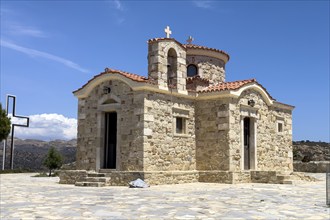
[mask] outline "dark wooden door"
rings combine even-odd
[[[117,114],[116,112],[112,112],[110,113],[105,113],[105,124],[104,145],[104,168],[107,169],[116,169],[116,158],[117,132]]]
[[[246,170],[250,169],[250,132],[250,118],[244,118],[244,151],[244,169]]]

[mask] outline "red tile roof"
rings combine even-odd
[[[116,74],[116,73],[124,76],[134,81],[141,82],[145,82],[149,79],[148,78],[135,74],[126,72],[119,70],[112,69],[108,68],[105,69],[105,72],[101,73],[102,74]]]
[[[230,57],[229,54],[222,50],[217,49],[213,48],[209,48],[209,47],[202,46],[191,44],[183,44],[182,46],[189,49],[189,48],[194,49],[196,49],[209,50],[221,53],[227,56],[229,61]]]
[[[202,78],[198,75],[194,75],[196,76],[188,77],[186,79],[187,83],[190,83],[196,81],[202,81],[208,83],[209,83],[209,80],[204,78]]]
[[[199,93],[217,92],[221,91],[232,90],[237,90],[244,86],[245,85],[252,83],[255,83],[261,87],[267,94],[271,99],[275,100],[262,85],[257,82],[256,79],[250,79],[246,80],[241,80],[232,82],[228,82],[220,83],[216,85],[212,85],[199,91]]]
[[[214,85],[212,85],[200,91],[201,93],[206,92],[214,92],[219,91],[232,90],[236,90],[247,84],[254,82],[256,82],[256,80],[254,79],[247,79],[249,80],[244,80],[231,82],[227,82],[221,83]]]
[[[72,92],[74,93],[84,88],[88,84],[96,78],[102,75],[107,74],[119,74],[134,81],[139,82],[148,82],[148,78],[135,74],[130,73],[119,70],[112,69],[108,68],[105,68],[105,71],[100,73],[101,74],[96,75],[80,88]]]
[[[192,77],[187,77],[186,80],[186,89],[189,91],[193,91],[195,92],[197,87],[199,86],[208,87],[209,85],[209,80],[204,78],[200,78],[200,77],[201,76],[197,75]]]

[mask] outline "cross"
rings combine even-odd
[[[190,37],[186,40],[188,44],[191,44],[194,39],[194,38],[191,37],[193,36],[188,36]]]
[[[24,124],[20,124],[12,123],[11,130],[11,144],[10,159],[11,157],[10,163],[10,167],[13,171],[14,152],[14,135],[15,127],[29,127],[29,117],[21,116],[19,116],[15,114],[16,110],[16,96],[11,95],[7,95],[6,110],[7,115],[8,115],[9,103],[10,97],[12,100],[13,105],[12,108],[12,118],[25,119],[26,119],[26,123]],[[2,166],[3,170],[5,165],[5,160],[6,142],[7,142],[5,139],[3,154],[3,168]]]
[[[164,30],[166,34],[166,37],[169,38],[170,38],[170,34],[172,34],[172,31],[171,31],[169,26],[167,26]]]

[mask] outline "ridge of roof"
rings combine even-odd
[[[148,82],[148,78],[135,74],[119,70],[109,68],[105,68],[104,72],[102,72],[96,75],[86,83],[80,88],[72,92],[74,93],[82,89],[86,86],[92,81],[96,78],[102,75],[109,74],[119,74],[134,81],[139,82]]]
[[[103,74],[107,74],[108,73],[113,74],[117,73],[126,77],[133,80],[134,81],[141,82],[145,82],[149,79],[148,78],[141,76],[140,75],[131,73],[124,71],[108,68],[105,68],[105,72],[104,70]]]
[[[198,92],[202,93],[213,92],[229,90],[236,90],[247,84],[254,82],[256,82],[256,80],[254,79],[249,79],[245,80],[241,80],[230,82],[225,82],[214,85],[212,85],[203,89],[200,91]]]
[[[187,50],[188,49],[197,49],[208,50],[224,54],[225,55],[228,57],[228,61],[230,59],[230,55],[226,52],[222,50],[217,49],[204,46],[197,45],[193,44],[183,44],[177,41],[176,39],[172,38],[154,38],[150,39],[146,42],[151,43],[161,41],[171,40],[177,43],[182,47]]]
[[[187,49],[183,46],[183,44],[178,41],[174,38],[154,38],[150,39],[146,42],[148,43],[152,43],[160,41],[164,41],[169,40],[173,41],[180,45],[183,49]]]
[[[230,55],[226,52],[222,50],[217,49],[204,46],[197,45],[193,44],[182,44],[182,46],[186,48],[187,50],[187,48],[196,49],[209,50],[221,53],[227,56],[229,61],[230,58]]]
[[[212,85],[203,89],[198,92],[201,93],[218,92],[222,91],[231,90],[237,90],[244,86],[245,85],[253,83],[255,83],[261,87],[267,94],[272,100],[276,101],[269,93],[261,84],[257,82],[257,80],[253,78],[253,79],[240,80],[236,81],[229,82],[225,82],[214,85]]]
[[[182,44],[173,38],[152,38],[147,41],[149,43],[160,41],[169,40],[173,40],[177,42],[182,45]]]

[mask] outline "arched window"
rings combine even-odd
[[[167,73],[168,85],[174,87],[176,87],[177,79],[177,54],[175,50],[176,49],[171,48],[170,50],[169,48],[167,59]]]
[[[196,65],[192,64],[190,64],[189,66],[188,64],[187,71],[187,76],[190,77],[196,76],[198,74],[198,70]]]

